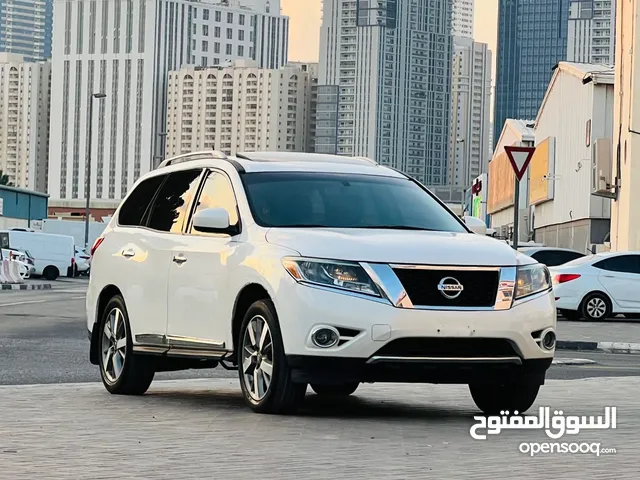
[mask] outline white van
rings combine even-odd
[[[0,247],[17,249],[23,251],[29,251],[34,259],[34,275],[42,276],[48,280],[56,280],[60,275],[73,276],[73,267],[75,263],[75,248],[73,236],[52,234],[17,229],[0,231]]]

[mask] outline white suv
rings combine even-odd
[[[90,343],[90,362],[99,366],[105,388],[113,394],[144,394],[156,372],[221,366],[238,369],[242,391],[248,404],[257,412],[292,412],[303,401],[308,384],[318,395],[351,395],[362,382],[466,383],[477,406],[488,415],[503,410],[524,412],[533,404],[554,356],[556,313],[548,269],[499,241],[472,232],[425,187],[401,173],[364,158],[298,153],[249,153],[228,157],[219,152],[199,152],[165,160],[158,168],[137,181],[92,249],[92,273],[86,302]]]

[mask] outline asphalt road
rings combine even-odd
[[[100,378],[97,368],[88,362],[88,343],[84,313],[86,279],[58,281],[52,290],[40,291],[9,292],[0,294],[0,385],[41,384],[98,382]],[[586,365],[554,365],[549,372],[549,379],[573,379],[593,377],[640,376],[640,357],[632,355],[591,354],[580,352],[558,352],[556,357],[560,359],[575,358],[591,360],[598,363]],[[160,373],[156,380],[198,378],[236,378],[237,372],[218,369]]]

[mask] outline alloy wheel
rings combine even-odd
[[[123,313],[119,308],[113,308],[110,312],[105,323],[102,334],[102,367],[107,380],[111,383],[117,382],[123,370],[126,359],[127,347],[127,328]]]
[[[604,316],[608,307],[605,302],[602,298],[596,297],[591,299],[587,302],[586,309],[588,314],[593,318],[600,318]]]
[[[270,329],[264,317],[260,315],[256,315],[249,322],[243,335],[242,356],[242,364],[243,378],[245,385],[247,391],[253,400],[257,402],[261,401],[267,394],[272,381],[273,371],[273,343]]]

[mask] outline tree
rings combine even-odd
[[[8,175],[4,174],[2,170],[0,170],[0,185],[11,186],[13,186],[12,185],[9,179]]]

